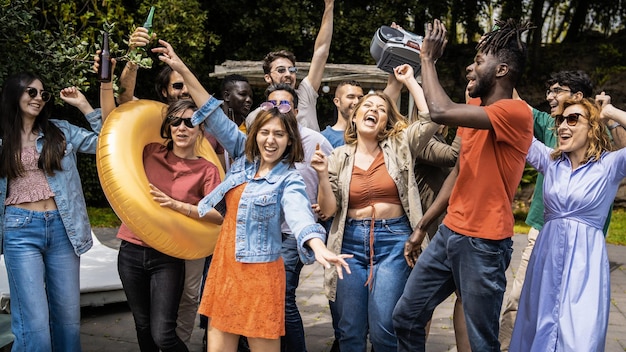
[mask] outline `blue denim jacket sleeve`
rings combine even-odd
[[[94,132],[100,133],[103,125],[101,109],[99,108],[98,108],[93,111],[85,115],[85,117],[89,123],[91,127]]]
[[[305,189],[305,185],[300,175],[294,173],[285,179],[281,208],[282,208],[285,220],[297,239],[299,255],[303,263],[307,265],[315,262],[315,253],[305,244],[309,239],[318,238],[325,242],[326,240],[326,232],[322,225],[318,224],[315,219],[311,209],[311,205]]]
[[[216,99],[212,97],[194,113],[191,119],[193,124],[197,125],[204,121],[205,123],[205,129],[210,135],[214,136],[229,154],[232,158],[237,158],[245,154],[245,143],[247,139],[247,135],[241,131],[237,125],[227,117],[221,108],[222,101]]]

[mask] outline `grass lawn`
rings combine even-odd
[[[607,239],[607,243],[621,245],[626,245],[626,210],[622,209],[615,209],[613,213]],[[121,222],[111,208],[100,208],[88,207],[88,212],[91,224],[94,227],[117,227],[121,225]],[[520,234],[527,234],[530,228],[525,224],[523,220],[516,220],[514,230],[515,233]]]

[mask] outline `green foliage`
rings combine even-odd
[[[121,226],[121,221],[110,207],[87,207],[88,214],[90,223],[92,227],[102,227],[113,228]]]
[[[607,237],[607,243],[622,245],[626,245],[626,210],[622,209],[617,209],[613,211]]]

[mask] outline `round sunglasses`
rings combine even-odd
[[[52,94],[50,92],[43,90],[40,91],[36,88],[32,87],[28,87],[24,90],[29,96],[30,98],[35,99],[39,94],[44,102],[48,102],[51,98]]]
[[[270,109],[275,108],[281,113],[284,114],[290,111],[291,111],[291,104],[286,100],[282,100],[279,102],[275,100],[269,100],[260,104],[260,108],[265,111],[269,111]]]

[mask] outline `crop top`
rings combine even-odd
[[[383,153],[379,152],[370,166],[368,170],[362,170],[355,165],[352,174],[352,178],[350,184],[349,192],[348,209],[356,209],[363,208],[378,203],[388,203],[402,205],[401,200],[395,183],[389,174],[384,161]]]
[[[38,160],[40,155],[36,150],[36,146],[22,148],[21,161],[25,171],[24,175],[20,177],[10,179],[8,183],[8,189],[7,196],[5,200],[5,205],[13,205],[25,203],[29,203],[47,199],[54,197],[43,170],[38,168]]]

